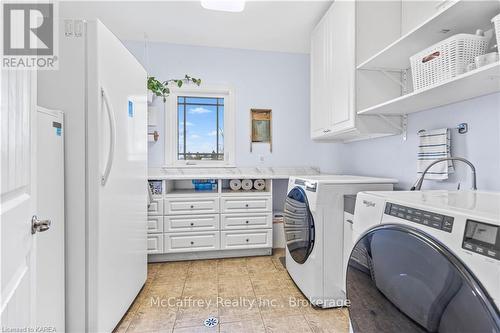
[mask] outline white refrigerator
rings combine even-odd
[[[125,313],[144,284],[147,276],[147,104],[146,71],[136,59],[110,31],[101,22],[69,19],[59,22],[59,70],[38,71],[38,105],[51,109],[63,110],[65,114],[65,154],[66,298],[66,332],[111,332]]]

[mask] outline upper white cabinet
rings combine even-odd
[[[444,9],[453,2],[449,0],[413,0],[411,1],[405,0],[401,2],[401,14],[402,18],[401,23],[401,31],[402,35],[404,35],[416,27],[420,25],[429,18],[435,15],[439,11]]]
[[[358,116],[356,110],[358,99],[356,95],[356,11],[357,4],[353,1],[339,1],[333,4],[312,33],[311,43],[311,137],[316,140],[337,141],[349,141],[396,134],[400,132],[400,119],[387,119],[374,116]]]

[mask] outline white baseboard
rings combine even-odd
[[[192,260],[213,259],[238,257],[257,256],[272,255],[272,248],[264,248],[262,249],[256,249],[234,250],[224,250],[210,251],[200,252],[178,253],[154,254],[148,254],[148,262],[152,263],[157,262],[179,261]]]

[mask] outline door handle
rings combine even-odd
[[[111,108],[106,94],[104,88],[101,87],[101,95],[108,115],[110,126],[110,146],[106,163],[104,171],[101,178],[101,185],[104,186],[108,180],[112,165],[114,157],[115,144],[116,138],[116,122],[112,108]]]
[[[31,233],[34,234],[37,232],[44,232],[50,229],[51,224],[51,220],[40,220],[35,214],[32,218],[31,223]]]

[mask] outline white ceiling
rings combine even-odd
[[[212,11],[202,8],[199,1],[147,1],[70,2],[60,2],[60,14],[66,17],[91,19],[97,17],[115,33],[121,40],[144,40],[145,33],[149,41],[157,41],[181,44],[287,52],[300,53],[309,53],[310,32],[330,5],[331,1],[247,1],[245,10],[240,13],[233,13]]]

